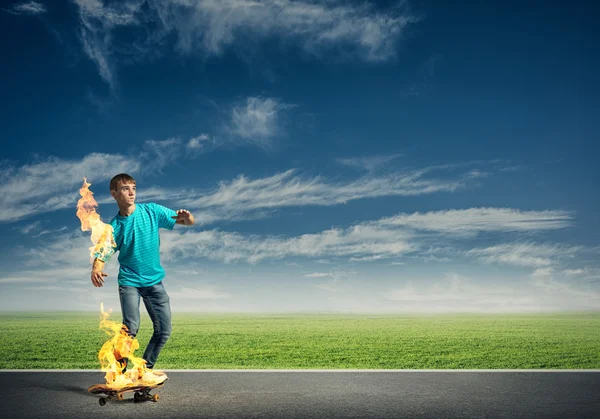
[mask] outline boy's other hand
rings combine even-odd
[[[193,225],[194,223],[194,219],[190,212],[188,210],[182,209],[178,209],[180,210],[176,211],[177,215],[176,216],[172,216],[171,218],[176,219],[176,223],[190,226],[188,225]]]
[[[91,276],[91,280],[92,284],[96,287],[102,287],[104,282],[104,277],[108,276],[109,275],[101,271],[92,271]]]

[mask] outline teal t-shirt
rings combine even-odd
[[[114,238],[116,245],[115,251],[119,251],[118,259],[120,266],[118,277],[118,284],[124,286],[145,287],[155,285],[164,278],[165,272],[160,263],[160,252],[159,247],[160,243],[159,228],[173,230],[176,220],[170,217],[176,215],[175,211],[155,203],[136,204],[136,208],[132,214],[127,217],[123,217],[119,213],[109,222],[114,230]]]

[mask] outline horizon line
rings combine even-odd
[[[157,371],[172,372],[535,372],[533,373],[542,372],[548,373],[553,372],[585,372],[600,373],[600,369],[340,369],[310,369],[305,369],[157,369]],[[105,373],[100,369],[0,369],[0,373],[5,372],[9,373],[28,372],[92,372]]]

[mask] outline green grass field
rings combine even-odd
[[[249,315],[173,314],[173,334],[162,352],[156,367],[160,369],[229,369],[233,368],[274,369],[490,369],[547,369],[600,368],[600,312],[539,315],[351,315]],[[0,313],[0,369],[99,369],[97,353],[108,336],[98,328],[100,315],[92,313]],[[140,357],[151,334],[151,322],[144,313],[139,334],[140,348],[135,354]],[[110,318],[119,322],[121,316],[117,314]]]

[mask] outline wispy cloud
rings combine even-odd
[[[17,15],[39,15],[47,12],[46,6],[42,3],[34,1],[30,1],[28,2],[24,2],[15,4],[9,8],[4,10],[10,13]]]
[[[0,275],[0,284],[37,284],[41,286],[62,286],[64,291],[75,288],[77,289],[93,287],[90,280],[91,265],[86,265],[87,258],[79,258],[79,263],[73,261],[62,257],[62,263],[40,268],[40,263],[23,268],[11,273],[3,272]],[[115,270],[113,266],[111,273]]]
[[[113,45],[114,39],[113,32],[115,28],[136,25],[140,23],[135,14],[142,4],[115,2],[106,8],[102,0],[73,0],[79,7],[79,18],[80,28],[79,33],[83,49],[86,54],[95,64],[102,79],[110,86],[111,90],[115,93],[117,86],[117,80],[114,73],[116,65],[112,62],[115,49]]]
[[[39,229],[41,226],[42,222],[39,220],[16,229],[19,231],[23,234],[28,234],[34,230]]]
[[[392,161],[402,156],[404,154],[398,153],[397,154],[385,155],[379,155],[363,157],[345,158],[339,158],[335,160],[339,163],[351,167],[357,168],[368,171],[368,172],[372,172],[388,164]]]
[[[553,276],[558,263],[574,256],[580,251],[579,247],[528,243],[492,246],[462,253],[488,263],[497,263],[536,268],[530,286],[545,289],[544,300],[533,292],[517,291],[514,286],[476,284],[467,278],[450,273],[441,282],[417,287],[394,288],[385,294],[384,300],[378,303],[374,295],[362,296],[353,280],[359,273],[338,266],[338,262],[392,258],[396,260],[410,256],[426,256],[435,253],[452,255],[452,248],[445,246],[435,248],[424,246],[424,236],[438,238],[440,231],[449,236],[445,223],[441,222],[438,231],[431,228],[425,230],[404,225],[392,225],[382,220],[370,220],[344,228],[334,228],[315,233],[290,237],[246,234],[215,230],[179,229],[161,234],[161,252],[164,264],[178,266],[170,290],[173,297],[181,300],[200,299],[207,302],[215,301],[217,311],[223,301],[231,301],[235,304],[235,295],[214,285],[175,279],[179,276],[198,276],[195,265],[181,265],[182,261],[196,261],[204,259],[228,263],[245,262],[253,264],[268,260],[279,260],[291,257],[304,257],[317,263],[325,257],[336,262],[329,271],[304,272],[303,277],[317,280],[311,285],[326,293],[322,297],[331,300],[332,306],[361,311],[421,311],[425,312],[472,311],[526,311],[571,306],[581,300],[591,307],[600,303],[598,296],[572,284],[558,282]],[[24,255],[28,261],[17,271],[0,275],[0,284],[25,284],[49,291],[68,285],[70,292],[82,294],[88,289],[90,240],[87,232],[73,231],[65,234],[57,234],[27,249]],[[115,279],[118,263],[109,263],[107,268],[110,278]],[[573,277],[592,272],[587,267],[570,271]],[[439,222],[440,214],[432,212],[421,214]],[[573,298],[568,304],[559,298],[564,291]],[[544,228],[536,223],[529,223],[528,228],[532,230]],[[494,209],[486,208],[488,217],[494,219]],[[460,234],[455,234],[458,239],[471,238]],[[535,215],[524,212],[531,219]],[[548,264],[550,260],[559,262]]]
[[[272,36],[284,37],[288,43],[298,43],[308,52],[319,55],[321,51],[347,46],[355,50],[361,58],[371,61],[382,61],[394,56],[396,52],[395,48],[406,27],[418,20],[406,11],[402,12],[397,9],[385,12],[376,11],[372,4],[353,5],[338,1],[316,2],[311,1],[269,0],[258,2],[244,0],[200,1],[181,7],[179,2],[161,2],[159,15],[165,28],[175,30],[179,36],[178,49],[187,52],[200,48],[211,54],[220,54],[226,46],[242,41],[245,35],[257,40]]]
[[[9,275],[3,274],[0,277],[0,284],[21,284],[36,283],[47,282],[45,277],[44,279],[40,278],[40,272],[37,271],[33,272],[24,272],[19,275]]]
[[[61,232],[67,230],[67,228],[68,227],[64,226],[58,229],[48,229],[40,231],[40,232],[33,236],[31,237],[35,238],[39,237],[43,235],[49,234],[53,234]]]
[[[238,233],[215,230],[176,232],[165,236],[163,247],[166,257],[176,260],[182,257],[202,257],[227,263],[243,261],[253,264],[266,259],[282,259],[288,257],[304,257],[318,259],[336,257],[346,258],[350,261],[371,261],[408,255],[423,257],[431,257],[432,253],[431,247],[426,247],[425,242],[433,240],[440,241],[439,233],[449,234],[446,223],[440,222],[440,215],[436,212],[421,214],[426,218],[430,215],[431,225],[425,223],[427,236],[418,226],[394,225],[387,222],[387,218],[359,223],[346,228],[334,228],[311,234],[305,234],[295,237],[244,235]],[[531,243],[501,245],[480,249],[473,249],[462,254],[478,259],[485,263],[506,263],[518,266],[548,266],[551,258],[563,258],[575,255],[580,247],[553,245],[538,245]],[[546,227],[537,223],[532,223],[520,230],[536,231]],[[486,209],[489,218],[494,219],[496,213],[504,209]],[[535,218],[535,213],[524,213],[530,219]],[[469,210],[463,210],[463,217],[469,214]],[[465,238],[459,232],[454,238]],[[452,256],[449,251],[445,250],[446,256]],[[320,272],[306,275],[319,276]],[[461,255],[460,251],[456,251],[453,255]],[[543,213],[544,220],[549,216]],[[443,260],[450,261],[450,257]]]
[[[84,51],[97,66],[101,77],[114,89],[116,82],[115,72],[117,55],[132,55],[143,58],[148,55],[156,56],[164,46],[167,39],[172,37],[176,40],[174,48],[183,54],[198,53],[205,56],[218,56],[228,47],[258,43],[269,38],[279,39],[284,46],[298,45],[307,53],[320,58],[326,58],[325,52],[332,53],[343,51],[339,56],[350,56],[370,62],[386,61],[396,56],[399,44],[407,27],[419,20],[401,3],[392,9],[382,10],[372,3],[350,4],[339,1],[318,2],[307,0],[267,0],[259,2],[248,0],[200,0],[193,2],[185,2],[174,0],[123,3],[119,1],[105,2],[98,0],[74,0],[79,7],[80,35]],[[132,31],[127,39],[117,38],[115,29],[122,27],[137,28],[146,24],[152,29],[147,31]]]
[[[200,209],[205,212],[218,212],[214,219],[242,219],[253,211],[261,209],[271,209],[285,207],[314,205],[327,206],[344,204],[353,200],[386,196],[410,196],[442,192],[452,192],[466,188],[479,176],[474,176],[471,171],[455,174],[451,172],[444,173],[443,169],[436,167],[435,171],[442,171],[443,175],[432,177],[433,169],[427,168],[410,171],[392,173],[381,176],[370,175],[346,182],[332,183],[320,176],[314,177],[301,177],[295,168],[272,176],[253,180],[243,176],[229,182],[223,181],[215,192],[190,198],[184,203],[186,207]]]
[[[8,162],[0,163],[0,222],[13,221],[66,208],[74,208],[79,198],[78,192],[85,176],[92,185],[91,189],[95,192],[98,203],[114,203],[113,198],[97,189],[96,184],[111,179],[115,174],[124,172],[133,175],[151,175],[177,160],[183,153],[182,142],[177,137],[161,141],[150,140],[145,142],[142,152],[135,156],[117,154],[91,153],[79,160],[71,160],[51,157],[18,167]],[[165,191],[159,188],[150,187],[141,190],[138,196],[143,200],[162,199],[189,199],[190,191],[183,189]],[[30,226],[22,232],[26,234],[34,227]]]
[[[443,58],[441,54],[436,53],[431,56],[421,65],[419,67],[417,71],[416,80],[405,88],[401,90],[400,94],[405,97],[418,96],[430,90],[430,86],[438,65]]]
[[[532,284],[542,289],[549,293],[556,293],[566,297],[569,295],[583,297],[589,302],[595,303],[596,305],[600,304],[600,291],[589,289],[582,289],[566,282],[555,279],[555,269],[552,267],[545,267],[541,268],[537,268],[531,275]]]
[[[594,267],[586,266],[582,268],[572,269],[566,269],[562,271],[562,275],[568,278],[573,278],[584,281],[589,282],[600,282],[600,268]]]
[[[452,272],[448,272],[439,280],[427,281],[426,286],[416,281],[409,280],[404,287],[392,289],[385,294],[386,300],[396,303],[387,309],[396,311],[429,313],[468,312],[487,312],[492,313],[515,312],[537,312],[554,310],[575,305],[573,301],[567,301],[558,294],[552,294],[542,297],[535,288],[521,286],[517,291],[513,285],[504,283],[483,283],[469,277]]]
[[[325,206],[340,205],[354,200],[388,196],[407,196],[456,191],[476,185],[481,177],[472,166],[447,165],[410,170],[377,176],[372,174],[344,182],[332,182],[322,176],[301,176],[296,168],[264,178],[250,179],[242,175],[230,181],[221,181],[216,191],[206,193],[189,188],[165,188],[157,187],[141,188],[138,195],[140,202],[158,200],[163,203],[176,202],[178,206],[197,211],[196,220],[200,226],[224,220],[249,220],[267,217],[274,211],[280,208],[299,206]],[[93,153],[80,160],[70,160],[51,158],[35,163],[17,167],[5,164],[0,170],[0,221],[12,221],[73,206],[79,198],[77,192],[85,175],[92,184],[110,179],[117,173],[125,172],[133,175],[153,173],[181,157],[186,144],[177,137],[162,141],[147,141],[141,154],[136,157],[124,155]],[[476,208],[472,209],[395,215],[381,220],[377,224],[421,230],[471,235],[481,231],[537,231],[562,228],[570,225],[572,213],[557,211],[533,211],[523,212],[514,209]],[[113,198],[92,187],[100,204],[113,203]]]
[[[180,138],[171,138],[164,140],[149,140],[145,141],[144,146],[145,151],[141,152],[141,159],[147,162],[147,163],[143,165],[143,171],[149,173],[156,171],[161,173],[163,168],[176,160],[178,156],[182,153],[181,142]]]
[[[320,275],[312,277],[323,278],[332,278],[325,282],[318,283],[314,285],[316,288],[327,291],[330,295],[329,298],[335,300],[342,299],[348,302],[356,303],[355,299],[350,295],[352,294],[351,285],[352,280],[357,277],[357,272],[346,268],[342,266],[336,266],[327,273],[317,273]]]
[[[182,158],[194,158],[203,153],[211,151],[222,144],[217,143],[207,134],[204,133],[193,137],[185,141],[178,137],[173,137],[163,140],[146,140],[143,145],[143,150],[137,158],[143,162],[141,170],[144,173],[162,172],[162,169],[171,164],[176,164]]]
[[[330,273],[318,272],[313,272],[315,273],[306,274],[303,276],[310,278],[330,277]]]
[[[395,256],[411,251],[411,247],[403,236],[397,232],[380,232],[355,226],[347,229],[331,229],[315,234],[305,234],[297,237],[285,238],[269,236],[244,236],[238,233],[209,230],[199,232],[189,231],[184,234],[173,233],[165,236],[162,245],[166,259],[177,259],[184,256],[202,257],[227,263],[243,261],[253,264],[265,259],[282,259],[286,257],[299,256],[319,258],[325,255],[330,256],[348,256],[378,254],[391,256]]]
[[[129,159],[123,156],[99,153],[92,153],[80,160],[70,160],[55,158],[51,158],[35,163],[25,165],[18,168],[8,165],[0,168],[0,221],[13,221],[38,214],[75,206],[79,198],[78,191],[83,183],[83,178],[93,175],[93,182],[109,179],[117,173],[126,171],[137,172],[141,163]]]
[[[84,232],[78,229],[72,229],[63,233],[41,239],[24,250],[24,255],[27,259],[24,263],[24,268],[34,270],[41,265],[45,269],[60,269],[61,267],[73,269],[79,273],[78,269],[88,269],[91,265],[89,261],[90,257],[89,247],[93,246],[90,233]]]

